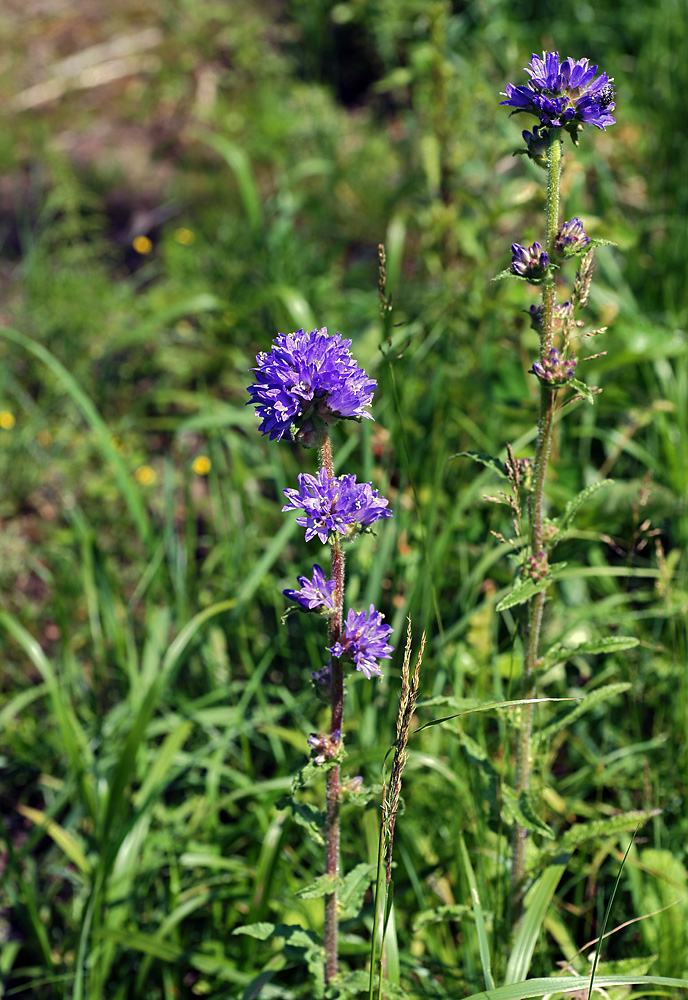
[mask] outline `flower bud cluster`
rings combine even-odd
[[[535,242],[528,248],[515,243],[511,246],[512,256],[511,271],[515,275],[535,283],[539,281],[547,275],[550,264],[549,258],[539,242]]]
[[[568,257],[582,252],[587,249],[590,243],[590,239],[577,216],[561,225],[555,237],[554,244],[555,256],[562,258]]]
[[[539,583],[545,579],[549,570],[549,566],[546,553],[543,551],[536,556],[532,555],[527,559],[525,570],[527,576],[535,583]]]
[[[543,382],[553,387],[565,385],[574,375],[577,362],[575,358],[568,358],[562,357],[557,349],[552,347],[547,356],[542,362],[534,362],[531,371]]]

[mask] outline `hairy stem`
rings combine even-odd
[[[554,392],[545,384],[541,383],[538,434],[533,473],[533,487],[529,502],[530,524],[530,553],[536,557],[546,550],[543,538],[543,519],[544,491],[552,440],[552,423],[554,408]],[[548,151],[548,175],[546,209],[546,251],[552,260],[555,239],[559,224],[559,194],[561,170],[561,144],[560,129],[551,130]],[[541,629],[546,592],[542,591],[532,598],[528,606],[522,695],[525,700],[535,697],[535,673],[538,660]],[[530,781],[533,704],[523,706],[522,725],[516,750],[516,790],[519,794],[529,788]],[[511,878],[516,922],[520,922],[523,894],[523,881],[525,870],[525,850],[528,831],[516,822],[513,833]],[[543,314],[540,341],[540,362],[545,361],[553,345],[556,292],[555,278],[553,271],[543,284],[542,296]]]
[[[339,763],[327,772],[326,791],[325,854],[325,874],[337,877],[339,873],[339,850],[340,828],[339,822],[340,768]],[[339,641],[342,631],[344,579],[345,570],[343,549],[339,537],[335,536],[331,546],[331,573],[336,585],[333,596],[335,609],[329,620],[328,633],[330,647]],[[337,895],[335,891],[325,896],[325,916],[324,935],[325,957],[325,979],[328,984],[337,974],[338,946]],[[333,744],[341,739],[344,693],[342,664],[338,658],[331,657],[331,717],[330,734]],[[322,442],[320,451],[321,465],[331,479],[334,475],[331,442],[328,434]]]

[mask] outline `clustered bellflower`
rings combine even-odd
[[[368,679],[372,674],[381,675],[380,667],[376,661],[380,658],[389,658],[393,649],[386,641],[393,630],[390,626],[383,624],[383,615],[375,610],[374,605],[371,604],[368,612],[356,613],[350,609],[347,618],[341,638],[329,649],[333,656],[340,658],[347,658],[353,661],[357,670],[362,671]]]
[[[339,333],[331,337],[324,328],[306,332],[302,329],[292,334],[276,336],[271,351],[257,355],[256,381],[247,389],[261,421],[260,430],[272,440],[297,439],[307,446],[328,444],[329,427],[341,419],[372,419],[368,411],[376,385],[350,355],[351,341],[342,339]],[[350,539],[377,521],[391,516],[387,499],[380,496],[370,483],[357,483],[355,475],[329,476],[324,464],[315,475],[304,473],[298,476],[298,488],[283,490],[287,501],[282,510],[304,512],[295,521],[305,529],[305,541],[318,537],[321,542],[338,546],[340,534]],[[350,612],[340,632],[335,621],[342,602],[343,574],[339,579],[339,598],[337,579],[328,579],[320,565],[314,564],[311,578],[298,576],[299,589],[286,589],[282,592],[302,611],[314,612],[328,617],[337,639],[328,649],[339,660],[349,660],[369,678],[381,674],[376,658],[389,658],[393,647],[386,642],[393,629],[382,623],[382,616],[371,604],[368,612]],[[332,664],[312,674],[317,687],[328,698],[331,692]]]
[[[574,136],[580,125],[591,124],[603,130],[616,122],[611,113],[615,107],[613,82],[605,72],[595,78],[598,67],[590,64],[587,58],[575,61],[569,57],[560,61],[559,52],[543,52],[542,58],[533,53],[530,63],[523,68],[532,78],[524,85],[507,84],[503,105],[515,108],[512,114],[523,112],[533,114],[544,128],[565,127]]]
[[[377,381],[368,378],[350,354],[351,340],[343,340],[339,334],[331,336],[323,329],[307,332],[302,329],[292,334],[276,336],[271,352],[262,352],[257,356],[256,381],[248,389],[261,420],[260,431],[272,440],[280,440],[286,435],[297,438],[306,446],[319,445],[321,433],[340,419],[373,419],[368,411]]]
[[[295,518],[296,522],[306,529],[305,540],[308,541],[317,535],[324,544],[330,532],[336,532],[349,536],[355,534],[363,527],[367,527],[379,519],[389,517],[393,513],[388,509],[388,500],[380,496],[370,483],[356,483],[356,475],[350,474],[330,478],[322,467],[316,476],[301,473],[298,478],[299,489],[283,489],[288,502],[281,510],[303,510],[305,516]]]
[[[335,579],[326,579],[324,572],[320,566],[316,564],[313,567],[313,576],[311,580],[304,576],[298,576],[297,580],[301,586],[300,590],[287,589],[283,590],[284,594],[299,605],[299,609],[321,613],[326,613],[334,610],[334,600],[333,596],[336,585]]]

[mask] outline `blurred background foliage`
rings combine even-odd
[[[585,380],[604,389],[593,406],[577,403],[560,425],[550,489],[553,511],[600,476],[616,480],[584,509],[560,552],[570,569],[548,611],[546,641],[582,641],[620,632],[637,635],[641,646],[617,656],[572,658],[543,677],[542,693],[562,697],[618,680],[630,689],[562,731],[537,766],[537,784],[552,829],[630,809],[662,809],[632,854],[616,905],[617,923],[679,899],[667,915],[614,936],[610,958],[657,955],[656,972],[688,973],[686,941],[686,576],[688,433],[686,128],[688,5],[670,0],[658,11],[629,1],[552,4],[530,0],[233,0],[229,2],[4,0],[0,13],[0,242],[0,493],[2,609],[0,967],[9,995],[102,997],[309,995],[298,956],[231,935],[243,923],[266,919],[321,931],[321,901],[293,897],[320,868],[320,848],[275,805],[307,755],[306,736],[325,721],[309,690],[310,671],[323,665],[320,623],[282,618],[282,590],[319,557],[280,510],[281,489],[315,466],[315,454],[261,440],[245,391],[255,357],[280,332],[325,325],[353,340],[353,354],[379,383],[372,424],[337,429],[338,466],[371,480],[391,501],[396,517],[357,545],[348,562],[347,604],[376,603],[401,636],[406,616],[430,635],[421,695],[500,699],[516,688],[519,659],[516,619],[493,611],[515,568],[489,531],[513,534],[505,509],[481,500],[496,489],[490,473],[454,455],[463,451],[532,453],[537,402],[526,286],[489,279],[509,264],[509,244],[538,239],[544,173],[514,152],[527,121],[499,107],[500,93],[542,47],[593,60],[616,80],[618,124],[606,134],[589,129],[564,160],[564,214],[618,245],[599,252],[588,327],[610,326],[580,354],[607,353],[581,366]],[[506,837],[495,796],[510,773],[511,730],[505,719],[480,716],[451,732],[431,728],[411,748],[404,815],[397,826],[398,981],[423,995],[456,995],[482,987],[475,928],[459,911],[471,898],[456,841],[466,835],[486,907],[497,972],[505,966]],[[574,855],[544,925],[532,969],[548,974],[586,942],[598,928],[627,837],[594,838]],[[374,781],[394,732],[397,660],[380,683],[351,680],[347,708],[349,771]],[[351,814],[343,866],[375,858],[376,810]],[[377,246],[386,243],[393,323],[386,329],[377,309]],[[352,969],[363,966],[370,907],[343,935]],[[447,712],[427,705],[420,721]],[[542,724],[560,714],[545,706]]]

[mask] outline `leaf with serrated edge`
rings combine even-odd
[[[351,919],[359,914],[365,894],[375,875],[376,865],[361,862],[344,876],[338,898],[339,915],[341,920]]]
[[[319,898],[331,894],[335,891],[339,891],[343,887],[344,883],[343,879],[338,876],[328,874],[324,874],[315,879],[313,883],[297,891],[294,895],[298,898],[303,899]]]
[[[495,610],[499,612],[519,604],[524,603],[536,594],[546,590],[552,582],[556,581],[557,575],[567,566],[566,562],[551,564],[546,578],[538,583],[529,580],[519,582],[496,606]]]
[[[606,479],[592,484],[581,491],[567,503],[565,508],[561,516],[558,520],[558,526],[561,530],[565,530],[570,525],[575,514],[584,503],[600,490],[605,488],[614,484],[614,480]]]
[[[635,829],[639,825],[645,823],[648,819],[661,814],[662,810],[658,809],[651,810],[637,810],[624,813],[610,818],[584,823],[574,824],[564,835],[560,842],[560,846],[565,850],[571,850],[586,840],[599,837],[606,837],[617,833]]]
[[[542,662],[543,669],[554,666],[559,663],[564,662],[577,655],[590,654],[610,653],[617,652],[636,647],[640,643],[636,637],[626,636],[610,636],[596,640],[592,640],[581,643],[573,647],[566,647],[562,644],[558,643],[546,652]]]

